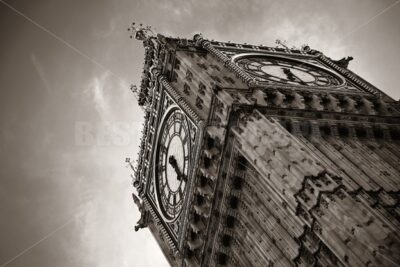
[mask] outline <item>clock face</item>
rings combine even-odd
[[[159,134],[155,158],[155,182],[159,205],[161,212],[167,221],[173,221],[178,217],[181,211],[186,192],[185,188],[187,183],[190,161],[190,147],[191,139],[189,131],[189,125],[186,116],[178,109],[174,109],[167,114],[161,126]]]
[[[343,78],[323,68],[311,64],[296,60],[289,59],[282,57],[247,56],[237,59],[236,63],[244,69],[245,71],[254,76],[260,81],[279,83],[287,85],[317,86],[321,87],[336,86],[342,85],[344,82]]]

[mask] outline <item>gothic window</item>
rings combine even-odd
[[[190,95],[190,89],[189,85],[185,83],[184,86],[183,92],[187,95]]]
[[[239,200],[236,196],[231,196],[229,200],[229,202],[230,208],[235,209],[237,209],[238,208]]]
[[[226,217],[226,226],[229,228],[233,228],[235,224],[235,218],[233,216],[229,215]]]
[[[233,185],[234,189],[239,190],[243,187],[242,186],[243,182],[241,177],[237,176],[236,175],[233,179]]]
[[[235,81],[230,77],[224,76],[224,78],[223,76],[224,80],[231,84],[235,84]]]
[[[210,75],[211,78],[216,82],[221,83],[222,82],[220,78],[218,76]]]
[[[202,109],[203,107],[203,103],[204,101],[199,97],[197,97],[196,100],[196,107],[199,107],[197,108]]]
[[[230,245],[231,241],[231,237],[228,235],[224,234],[221,239],[222,243],[225,247],[228,247]]]
[[[200,82],[199,85],[199,94],[204,95],[205,95],[206,88],[204,84]]]
[[[218,67],[220,66],[214,65],[210,65],[211,68],[217,71],[218,71],[222,70]]]
[[[201,69],[206,70],[208,69],[206,65],[203,63],[197,63],[197,64]]]
[[[188,70],[187,69],[186,76],[186,80],[189,82],[191,82],[193,78],[193,76],[192,72],[191,72]]]
[[[180,62],[177,58],[175,61],[175,65],[174,68],[178,70],[180,69]]]

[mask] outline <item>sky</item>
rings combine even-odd
[[[158,32],[168,36],[192,38],[194,34],[200,32],[208,39],[275,46],[275,39],[286,41],[289,47],[307,44],[335,59],[350,55],[355,58],[350,64],[350,69],[397,100],[400,96],[398,81],[400,62],[400,0],[278,0],[215,0],[191,1],[121,0],[117,1],[101,0],[37,0],[33,1],[11,0],[0,0],[0,222],[0,266],[42,266],[168,266],[149,230],[134,231],[134,226],[139,218],[139,213],[131,198],[132,189],[130,174],[125,162],[126,157],[137,158],[143,114],[129,88],[131,84],[139,85],[145,51],[140,42],[130,39],[127,29],[133,21],[150,25]]]

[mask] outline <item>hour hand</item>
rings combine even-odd
[[[288,80],[293,81],[297,81],[304,85],[307,84],[304,81],[294,74],[293,74],[289,68],[282,68],[284,73],[287,76]]]
[[[173,155],[170,155],[168,160],[170,165],[175,169],[177,169],[177,161]]]
[[[290,70],[289,68],[282,68],[282,69],[285,75],[286,74],[288,78],[289,79],[293,79],[293,74]]]
[[[171,155],[168,160],[169,164],[173,167],[177,175],[177,180],[179,181],[183,180],[186,181],[186,178],[185,177],[180,170],[178,166],[178,165],[177,161],[173,155]]]

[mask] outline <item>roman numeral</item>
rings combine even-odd
[[[169,135],[169,131],[165,130],[163,134],[162,141],[164,144],[167,144],[169,140],[170,136]]]
[[[179,123],[178,134],[181,135],[183,126],[181,125],[183,124]]]
[[[162,185],[162,190],[160,191],[165,191],[165,189],[167,185],[167,184],[165,181]]]
[[[185,146],[186,142],[187,144],[187,140],[188,136],[186,134],[185,136],[180,138],[182,138],[182,142]]]
[[[162,196],[162,200],[164,207],[167,202],[166,196],[163,194]]]
[[[175,132],[175,128],[174,130],[175,127],[172,127],[169,129],[168,136],[170,140],[173,136]]]
[[[170,118],[172,122],[176,121],[176,113],[174,112]]]
[[[182,187],[179,187],[178,194],[179,194],[179,198],[182,199],[183,198],[183,194]]]

